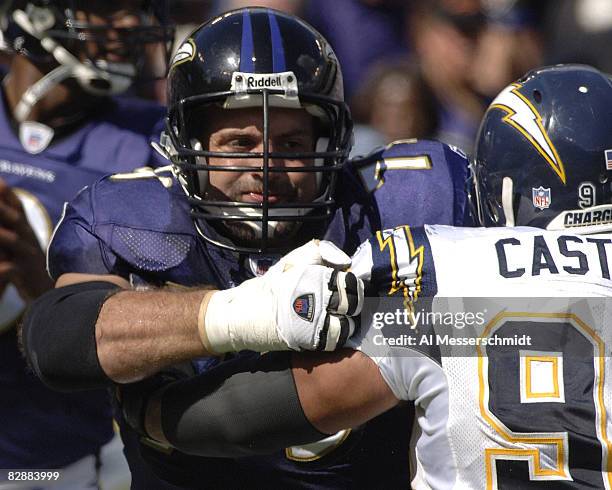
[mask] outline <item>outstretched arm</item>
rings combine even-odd
[[[374,362],[360,352],[348,350],[333,353],[303,354],[268,354],[254,360],[236,360],[222,365],[203,375],[171,383],[152,393],[144,391],[125,392],[124,405],[125,418],[136,426],[144,419],[145,426],[136,427],[152,438],[190,454],[233,457],[267,453],[293,445],[316,441],[342,429],[359,425],[396,405],[398,400],[387,386]]]
[[[80,274],[65,274],[58,279],[57,286],[62,287],[84,281],[101,280],[115,283],[123,288],[103,301],[95,325],[96,349],[101,368],[111,380],[121,383],[132,382],[154,374],[164,367],[198,357],[218,355],[210,347],[206,347],[198,332],[198,318],[200,307],[206,308],[205,299],[214,293],[213,289],[176,290],[164,289],[145,291],[132,290],[128,282],[123,278],[116,276],[91,276]]]
[[[97,387],[111,381],[123,383],[138,381],[167,366],[198,357],[245,350],[264,351],[292,350],[333,350],[343,345],[355,330],[352,316],[359,314],[363,297],[363,284],[351,273],[341,272],[321,265],[290,262],[290,254],[262,276],[245,282],[238,287],[226,290],[148,291],[131,290],[125,279],[113,275],[65,274],[58,279],[57,287],[37,300],[26,315],[23,325],[23,345],[31,365],[40,378],[53,388],[67,390]],[[318,243],[311,246],[318,255]],[[305,246],[295,252],[304,253]]]
[[[30,365],[43,382],[52,388],[67,391],[99,387],[115,382],[134,382],[156,372],[164,366],[195,357],[215,354],[211,349],[207,349],[200,338],[198,328],[199,306],[212,290],[198,290],[179,292],[169,290],[135,291],[125,279],[111,275],[65,274],[57,280],[57,287],[37,299],[27,311],[22,324],[21,335],[23,348]]]

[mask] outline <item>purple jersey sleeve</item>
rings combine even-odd
[[[92,190],[96,185],[83,189],[73,201],[65,204],[62,217],[56,228],[48,249],[47,262],[50,276],[55,280],[64,273],[71,272],[98,274],[106,274],[111,272],[113,268],[113,257],[95,234],[93,225],[94,221],[93,210],[91,199]]]

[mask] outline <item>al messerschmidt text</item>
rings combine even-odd
[[[398,336],[386,337],[382,334],[378,334],[373,337],[374,344],[378,346],[397,346],[401,347],[408,346],[431,345],[448,346],[531,346],[531,336],[527,335],[518,335],[501,337],[496,335],[489,337],[455,337],[447,334],[443,335],[437,334],[423,334],[418,336],[403,334]]]

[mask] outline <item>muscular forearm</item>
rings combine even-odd
[[[24,349],[35,372],[50,387],[62,390],[90,388],[106,385],[111,381],[122,383],[135,382],[157,372],[164,367],[197,357],[249,350],[264,352],[293,349],[332,350],[346,341],[355,330],[352,316],[360,314],[363,286],[353,275],[315,264],[294,265],[281,261],[270,269],[266,275],[246,281],[237,287],[224,290],[171,290],[134,291],[125,279],[119,276],[66,273],[59,278],[55,289],[42,296],[32,305],[24,323]]]
[[[302,407],[309,421],[322,432],[333,433],[345,428],[358,426],[396,405],[399,401],[393,394],[382,377],[377,366],[371,359],[361,352],[345,349],[332,353],[305,353],[293,355],[292,370]]]
[[[135,381],[155,373],[164,367],[197,357],[215,354],[206,350],[198,332],[198,317],[203,298],[213,292],[209,290],[199,290],[175,292],[164,290],[155,291],[123,291],[109,298],[102,307],[96,325],[96,335],[97,351],[101,367],[112,380],[122,383]]]
[[[303,348],[319,350],[333,350],[338,343],[343,344],[353,331],[355,322],[350,317],[359,313],[363,287],[352,274],[337,271],[320,265],[294,266],[283,259],[264,276],[246,281],[238,287],[221,291],[167,292],[122,292],[107,300],[101,310],[96,326],[96,340],[100,362],[107,375],[117,382],[131,382],[156,372],[163,367],[199,356],[246,350],[261,352]],[[295,304],[305,306],[308,311],[301,312],[295,311]]]
[[[22,330],[23,348],[31,367],[44,383],[54,389],[71,391],[106,386],[113,382],[133,382],[156,372],[162,367],[195,357],[212,354],[213,350],[204,348],[205,326],[204,316],[206,303],[203,299],[211,290],[193,290],[174,292],[169,290],[133,291],[126,280],[118,276],[72,275],[60,278],[56,288],[43,295],[33,303],[24,318]]]

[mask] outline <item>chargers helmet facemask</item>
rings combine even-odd
[[[27,90],[14,111],[15,120],[21,122],[27,119],[32,107],[54,86],[68,79],[75,79],[87,92],[101,96],[117,94],[126,91],[134,82],[161,78],[165,76],[167,63],[173,45],[174,29],[169,22],[167,0],[123,0],[110,2],[106,0],[5,0],[2,5],[2,35],[4,47],[16,53],[25,56],[38,66],[50,68],[45,76]],[[155,68],[147,57],[147,50],[159,50],[151,55],[163,53],[165,64]],[[134,17],[133,25],[122,27],[120,20],[124,21],[129,15]],[[93,16],[106,21],[89,22]]]
[[[612,81],[610,76],[586,65],[558,65],[534,70],[504,89],[491,104],[483,119],[478,134],[473,168],[474,186],[472,193],[478,223],[483,226],[531,226],[553,230],[572,230],[575,234],[612,231]]]
[[[339,64],[328,42],[309,25],[294,16],[270,9],[250,7],[225,13],[195,30],[178,49],[171,63],[168,81],[168,113],[166,133],[161,142],[174,164],[175,172],[191,203],[193,217],[200,233],[206,240],[226,249],[247,253],[282,253],[287,245],[280,245],[273,235],[281,223],[294,223],[294,228],[300,226],[299,241],[306,241],[327,223],[335,210],[334,192],[339,171],[348,156],[352,143],[352,122],[348,108],[344,101],[342,76]],[[199,121],[206,120],[207,110],[230,110],[254,107],[261,108],[263,142],[263,152],[208,152],[207,143],[198,140]],[[311,151],[292,153],[269,151],[270,108],[304,109],[312,116],[317,129],[317,141]],[[206,194],[212,172],[253,172],[254,168],[262,178],[262,203],[207,199]],[[317,172],[317,198],[309,202],[270,202],[270,175],[274,172]],[[260,160],[261,165],[209,165],[209,157]],[[286,158],[313,162],[299,167],[272,166],[270,161]],[[247,240],[237,237],[235,231],[237,226],[250,230],[251,237]]]

